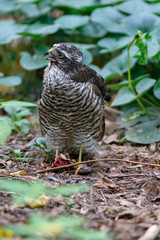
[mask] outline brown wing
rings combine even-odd
[[[79,66],[74,69],[70,72],[69,71],[70,77],[73,81],[80,82],[88,82],[92,83],[95,91],[97,95],[102,97],[105,98],[106,92],[106,84],[104,79],[94,70],[83,64],[79,64]]]

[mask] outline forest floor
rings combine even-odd
[[[143,239],[160,239],[160,234],[154,237],[151,226],[156,225],[160,225],[160,174],[159,169],[148,166],[138,165],[134,165],[130,163],[114,161],[106,161],[86,164],[88,170],[80,172],[77,176],[74,174],[77,167],[68,169],[63,169],[30,175],[30,173],[50,167],[53,160],[43,155],[43,152],[39,150],[28,155],[35,160],[29,162],[15,161],[15,157],[13,153],[6,148],[1,148],[0,151],[0,179],[7,178],[2,174],[24,170],[28,173],[27,177],[22,175],[8,176],[8,178],[17,178],[29,182],[41,179],[52,187],[68,184],[77,183],[91,183],[90,190],[84,193],[76,194],[72,196],[76,210],[71,210],[61,201],[57,197],[48,202],[45,206],[37,209],[37,212],[40,212],[47,216],[52,217],[67,213],[81,215],[85,216],[88,220],[88,228],[94,228],[103,231],[109,231],[115,233],[115,240],[130,240],[139,239],[149,228],[148,237],[151,232],[152,238],[140,238]],[[160,163],[160,154],[158,144],[150,146],[138,145],[125,142],[119,145],[114,142],[123,134],[122,130],[117,130],[115,122],[111,119],[106,121],[106,134],[103,140],[97,149],[97,154],[96,159],[101,158],[114,158],[131,160],[140,162],[155,163]],[[10,195],[1,190],[0,195],[0,224],[5,224],[26,223],[28,214],[32,211],[28,206],[22,208],[18,206],[15,208],[10,200]],[[26,137],[20,137],[17,135],[13,135],[8,138],[6,145],[15,149],[19,149],[24,152],[33,150],[33,147],[27,147],[28,143],[36,139],[40,134],[39,126],[35,126]],[[5,159],[2,155],[8,155],[9,159]]]

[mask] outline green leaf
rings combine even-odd
[[[158,13],[159,15],[160,9],[160,4],[149,4],[147,3],[143,0],[129,0],[131,1],[126,1],[123,3],[116,6],[117,9],[128,14],[133,14],[135,13],[135,9],[136,9],[136,13],[140,13],[144,12],[149,13]]]
[[[137,92],[138,95],[134,95],[134,93],[129,87],[125,87],[121,88],[116,96],[116,97],[112,103],[111,106],[119,106],[124,104],[129,103],[135,100],[143,95],[155,84],[156,80],[148,78],[141,80],[136,86],[135,88]]]
[[[13,131],[14,126],[12,121],[11,118],[6,116],[2,116],[1,118],[0,116],[0,120],[1,120],[5,122],[9,125],[10,125],[10,126]]]
[[[51,196],[61,195],[66,197],[68,196],[72,196],[72,195],[88,191],[89,190],[89,186],[88,186],[85,184],[74,184],[72,185],[67,185],[69,186],[63,185],[58,187],[54,189],[53,188],[51,192],[50,188],[49,190]]]
[[[22,13],[23,13],[30,17],[38,17],[42,15],[47,14],[50,12],[51,8],[51,5],[50,7],[48,3],[47,5],[47,1],[43,1],[39,4],[32,3],[34,4],[29,3],[25,3],[21,4],[21,9]]]
[[[104,36],[104,34],[105,36],[107,32],[102,25],[93,21],[90,21],[89,23],[85,25],[80,28],[79,29],[80,33],[83,35],[88,36],[94,38],[99,38]]]
[[[108,89],[117,90],[121,89],[123,87],[128,87],[129,85],[128,80],[125,80],[117,84],[113,84],[107,85],[107,87]],[[143,75],[141,76],[140,76],[134,80],[132,81],[132,85],[134,88],[137,84],[139,82],[143,79],[147,77],[147,75]]]
[[[81,50],[85,50],[94,49],[96,46],[96,44],[87,44],[72,42],[69,43],[75,46],[79,49]]]
[[[94,229],[88,229],[84,228],[85,222],[85,221],[84,217],[80,216],[70,215],[59,215],[58,217],[52,218],[48,218],[41,214],[30,214],[29,216],[29,220],[27,223],[23,224],[19,224],[7,225],[7,229],[11,229],[14,234],[21,238],[22,237],[25,239],[35,240],[52,239],[57,239],[84,240],[82,239],[89,240],[109,240],[113,239],[113,234],[104,232]]]
[[[83,184],[63,185],[56,188],[52,188],[52,189],[49,188],[40,181],[29,184],[22,181],[18,181],[14,180],[13,181],[7,180],[1,180],[1,187],[6,191],[11,191],[16,193],[18,194],[12,197],[14,197],[13,201],[18,204],[23,204],[30,200],[38,199],[42,194],[46,194],[48,196],[55,196],[59,195],[66,196],[70,196],[79,193],[85,192],[89,190],[89,186]]]
[[[18,33],[23,31],[24,30],[26,26],[20,25],[21,24],[16,24],[14,20],[0,20],[0,44],[4,44],[9,43],[13,40],[21,37],[18,34]]]
[[[89,18],[88,16],[72,15],[64,15],[66,16],[59,17],[59,18],[55,20],[55,23],[59,25],[61,29],[73,29],[81,26],[86,24],[87,22],[88,24]]]
[[[70,239],[82,240],[86,239],[87,240],[108,240],[106,239],[111,240],[111,234],[110,234],[103,232],[98,231],[95,229],[73,229],[71,233],[70,231],[67,235]]]
[[[33,3],[37,1],[39,0],[17,0],[15,0],[19,3]],[[42,1],[40,0],[38,1]]]
[[[146,93],[151,87],[153,87],[156,81],[156,80],[150,78],[146,78],[146,79],[141,80],[136,86],[135,88],[137,93],[138,93],[138,96],[142,96],[141,95]]]
[[[6,122],[5,122],[2,120],[0,120],[0,142],[3,146],[4,145],[7,138],[11,133],[12,129],[10,125]]]
[[[118,33],[119,25],[121,21],[124,17],[124,15],[119,12],[113,7],[105,7],[103,8],[98,8],[94,11],[92,12],[91,16],[91,20],[94,22],[96,22],[102,25],[106,31],[115,32],[117,31]]]
[[[43,137],[39,137],[36,139],[36,143],[39,145],[43,145],[46,149],[47,148],[46,139]]]
[[[159,79],[154,86],[153,90],[155,97],[158,97],[156,98],[160,99],[160,79]]]
[[[111,37],[104,38],[99,41],[98,41],[97,45],[100,47],[105,49],[107,51],[105,51],[106,53],[110,52],[115,51],[124,47],[128,45],[131,40],[130,38],[126,36],[126,37],[117,38]]]
[[[44,36],[50,34],[52,34],[58,31],[59,27],[59,25],[55,24],[49,24],[39,23],[36,23],[29,25],[25,30],[23,34],[23,35],[28,36],[40,35]]]
[[[14,123],[16,127],[17,127],[19,132],[21,132],[25,135],[29,133],[30,128],[30,124],[28,120],[26,119],[22,119],[18,121],[15,121]]]
[[[101,4],[107,5],[108,3],[109,5],[112,4],[119,3],[124,1],[126,0],[101,0]]]
[[[21,56],[20,63],[23,68],[30,71],[33,70],[39,69],[48,65],[48,61],[45,60],[42,55],[37,54],[31,55],[30,53],[26,52],[21,52]]]
[[[116,10],[117,9],[123,12],[130,14],[134,14],[135,13],[135,9],[137,14],[137,12],[143,13],[141,12],[147,12],[145,13],[151,12],[151,5],[146,3],[142,0],[131,0],[129,1],[125,1],[125,2],[120,4],[116,6]]]
[[[89,51],[85,50],[81,50],[83,54],[83,63],[87,65],[91,64],[92,60],[93,60],[93,56]]]
[[[7,105],[3,107],[5,108],[4,109],[6,112],[7,113],[13,118],[15,119],[13,120],[20,120],[22,117],[31,115],[31,114],[30,110],[24,107],[20,106]]]
[[[118,128],[126,128],[134,126],[137,124],[141,123],[148,122],[148,116],[145,115],[143,110],[139,107],[135,107],[135,105],[134,104],[132,108],[129,103],[127,110],[125,108],[125,110],[122,115],[121,115],[117,118],[117,122]],[[157,118],[159,115],[159,111],[155,109],[152,107],[146,107],[146,111],[148,112],[150,116],[152,121],[157,119]]]
[[[19,8],[18,4],[14,1],[7,0],[3,1],[5,0],[0,0],[0,7],[1,5],[0,9],[0,13],[4,13],[2,14],[12,12],[18,10]]]
[[[73,8],[78,9],[83,8],[88,6],[92,6],[96,4],[96,1],[94,0],[86,0],[88,1],[84,0],[79,1],[71,0],[66,0],[68,1],[64,0],[54,0],[52,4],[54,6],[60,6]]]
[[[141,11],[143,12],[137,12],[123,19],[122,18],[121,24],[119,28],[120,28],[122,33],[126,34],[133,37],[138,30],[139,30],[143,32],[149,32],[149,33],[155,29],[158,26],[159,22],[159,17],[149,12]],[[135,7],[134,10],[135,12]]]
[[[160,51],[160,27],[155,28],[151,33],[150,33],[152,37],[152,41],[150,42],[148,42],[148,57],[152,57],[159,53]]]
[[[41,182],[37,182],[33,184],[29,184],[22,181],[18,181],[14,180],[13,181],[7,180],[2,180],[1,183],[1,187],[6,191],[11,191],[17,193],[17,195],[13,196],[13,202],[19,204],[25,204],[27,201],[37,199],[44,193],[46,189],[45,185]]]
[[[101,71],[101,75],[105,78],[108,78],[109,76],[113,77],[118,76],[122,76],[123,74],[124,73],[128,71],[127,62],[127,52],[125,49],[120,56],[114,58],[110,61],[105,64]],[[130,57],[131,55],[130,62],[130,67],[132,68],[135,64],[137,60],[131,57],[136,54],[136,48],[137,47],[133,46],[130,51]]]
[[[16,106],[31,107],[37,107],[37,104],[32,103],[23,101],[19,101],[14,100],[6,102],[0,101],[0,108],[1,108],[5,106]]]
[[[133,92],[129,87],[124,87],[120,89],[116,96],[116,97],[112,103],[111,106],[118,106],[131,102],[136,99],[136,97]]]
[[[149,121],[138,125],[134,127],[133,127],[127,131],[126,131],[125,135],[128,141],[134,142],[142,144],[149,144],[160,141],[160,126],[159,128],[160,123],[160,119],[156,119],[155,121]]]
[[[142,65],[143,65],[147,64],[148,60],[148,52],[147,41],[151,41],[152,39],[151,35],[148,33],[144,33],[144,34],[140,31],[138,31],[136,35],[136,40],[135,44],[139,49],[140,54],[133,57],[139,58],[138,59],[138,63]]]
[[[0,77],[0,84],[2,84],[10,86],[16,86],[20,85],[22,80],[21,79],[20,77],[16,76],[10,76],[8,77]]]

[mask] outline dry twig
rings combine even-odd
[[[125,162],[134,164],[138,165],[142,165],[147,166],[160,168],[160,165],[158,164],[147,163],[134,161],[130,160],[122,159],[110,158],[106,158],[108,159],[96,159],[84,161],[79,163],[79,162],[66,165],[62,166],[55,167],[53,168],[49,168],[42,170],[37,171],[30,174],[32,174],[43,173],[48,171],[52,171],[65,168],[69,168],[77,165],[89,163],[104,161],[110,161]]]

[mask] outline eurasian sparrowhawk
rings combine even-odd
[[[106,92],[106,87],[104,79],[95,71],[82,63],[82,52],[72,45],[70,44],[61,43],[57,44],[54,44],[52,48],[45,53],[45,59],[49,60],[50,62],[45,70],[43,80],[43,85],[38,106],[40,123],[42,135],[46,138],[47,143],[56,149],[56,153],[64,151],[71,153],[79,153],[79,161],[81,161],[82,152],[85,153],[89,153],[94,152],[97,142],[101,141],[103,137],[105,128],[104,115],[104,99]]]

